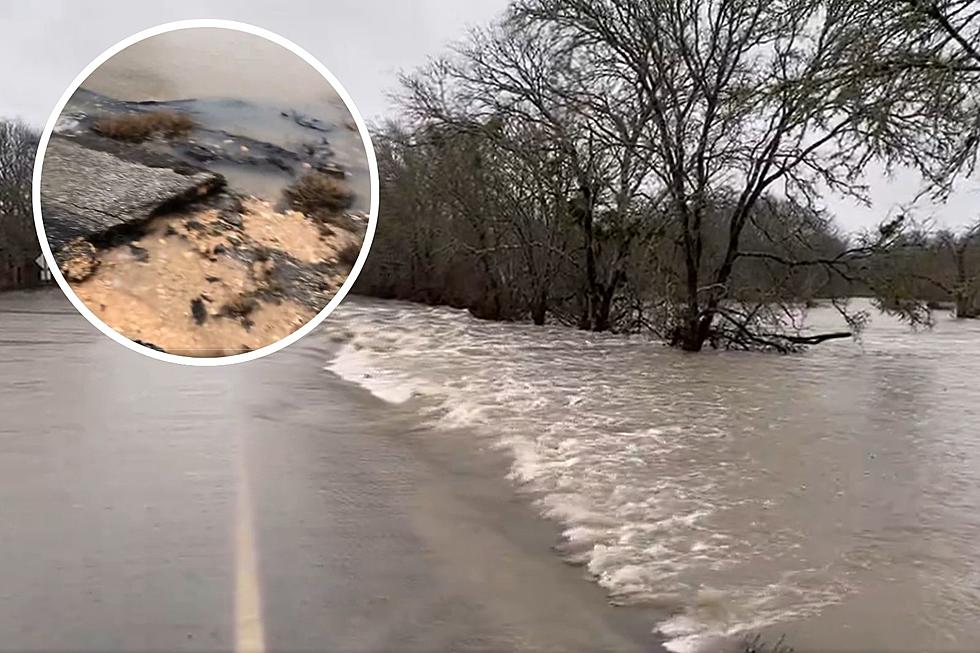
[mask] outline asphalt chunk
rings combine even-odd
[[[45,233],[53,249],[57,250],[76,237],[92,238],[113,230],[137,225],[151,218],[163,207],[188,199],[204,196],[225,185],[222,175],[202,170],[183,175],[169,168],[152,167],[105,152],[85,147],[67,138],[55,136],[51,138],[45,153],[41,183],[41,202]]]

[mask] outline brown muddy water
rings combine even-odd
[[[255,35],[220,28],[189,28],[150,37],[119,52],[89,76],[81,88],[122,101],[160,101],[203,100],[191,110],[203,112],[198,118],[205,124],[217,126],[230,133],[290,148],[310,137],[309,130],[281,119],[280,111],[296,111],[319,120],[332,128],[325,135],[334,152],[334,161],[350,174],[349,181],[357,194],[359,210],[368,210],[370,187],[367,160],[360,135],[353,127],[351,114],[338,94],[324,78],[303,60],[280,46]],[[214,171],[224,174],[231,184],[271,201],[288,179],[232,166],[213,166]]]
[[[57,289],[0,294],[0,627],[2,651],[229,651],[234,650],[379,652],[487,651],[648,653],[658,650],[645,609],[613,609],[601,589],[550,552],[557,531],[512,491],[505,480],[506,460],[474,439],[426,426],[409,406],[393,406],[323,368],[335,348],[331,330],[319,330],[276,354],[245,364],[216,368],[181,366],[151,360],[110,341],[84,320]],[[255,625],[261,626],[265,648],[255,647]]]
[[[331,326],[260,362],[206,371],[150,361],[104,338],[53,291],[0,295],[0,392],[3,476],[5,592],[0,593],[0,619],[10,618],[9,642],[53,650],[67,642],[101,651],[105,633],[127,633],[160,650],[174,650],[165,633],[147,634],[145,623],[178,623],[194,632],[197,647],[227,648],[226,639],[202,640],[228,610],[225,505],[240,435],[250,442],[264,572],[269,626],[283,650],[391,650],[411,641],[413,650],[626,650],[658,630],[672,651],[726,651],[751,632],[786,641],[797,651],[974,651],[980,649],[980,531],[979,324],[938,317],[935,331],[917,333],[877,314],[861,342],[831,342],[798,356],[709,352],[690,356],[642,339],[477,321],[463,311],[350,298],[331,316]],[[44,605],[45,626],[25,631],[34,604]],[[834,323],[832,312],[817,308],[810,322]],[[108,591],[94,604],[89,594],[93,579]],[[48,595],[36,579],[54,573]],[[522,512],[528,499],[543,519]],[[624,607],[608,610],[602,592]],[[562,567],[558,556],[582,566]]]
[[[980,651],[980,395],[980,322],[956,321],[940,314],[934,331],[915,333],[896,321],[876,314],[861,342],[830,342],[799,356],[709,352],[691,356],[641,339],[473,320],[466,312],[401,303],[356,301],[346,303],[332,316],[334,333],[346,329],[350,339],[326,367],[475,448],[494,446],[513,458],[509,479],[563,529],[562,556],[583,566],[616,602],[649,609],[649,627],[663,634],[671,651],[725,651],[751,632],[775,642],[782,634],[795,651]],[[810,313],[810,324],[837,324],[833,310],[818,309]]]

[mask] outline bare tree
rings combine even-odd
[[[918,167],[936,182],[953,173],[970,109],[969,88],[950,75],[972,73],[951,35],[939,39],[942,21],[913,0],[548,0],[518,0],[500,23],[474,32],[449,55],[403,78],[404,123],[381,131],[383,190],[388,232],[412,239],[414,252],[407,262],[396,262],[397,246],[376,267],[389,270],[365,286],[389,293],[392,278],[415,280],[395,295],[465,306],[480,316],[501,319],[555,320],[595,331],[649,329],[690,352],[710,346],[791,350],[858,331],[866,316],[849,312],[839,300],[858,290],[904,298],[882,303],[916,322],[924,317],[882,270],[904,270],[896,253],[906,250],[904,215],[858,237],[842,235],[823,206],[823,197],[831,192],[867,201],[862,175],[869,161]],[[806,307],[821,299],[833,299],[850,325],[848,332],[804,333],[800,319]],[[934,64],[938,56],[959,57],[945,68]],[[376,250],[388,248],[382,232]]]
[[[911,69],[928,84],[932,94],[931,103],[942,110],[948,119],[923,132],[916,147],[923,154],[913,161],[928,179],[936,198],[945,199],[951,191],[953,183],[960,176],[972,173],[975,169],[980,136],[980,96],[977,89],[980,78],[980,4],[975,0],[897,0],[887,7],[889,41],[896,43],[879,62],[882,69]]]
[[[757,332],[761,325],[747,321],[742,312],[724,306],[733,297],[732,272],[748,255],[741,245],[742,234],[761,201],[774,192],[802,206],[815,206],[823,190],[865,199],[860,177],[865,164],[875,156],[901,161],[917,155],[912,149],[924,127],[945,119],[937,112],[925,112],[923,80],[910,68],[873,66],[889,25],[880,14],[885,3],[822,2],[813,0],[648,0],[522,0],[515,11],[525,20],[553,25],[581,57],[633,87],[637,105],[650,116],[637,147],[647,151],[654,183],[665,192],[680,232],[685,262],[685,308],[676,327],[676,342],[692,352],[718,337]],[[729,198],[720,261],[706,262],[706,212]],[[777,330],[764,335],[768,339],[796,339]],[[798,267],[809,262],[795,259],[785,264]]]
[[[22,123],[5,121],[0,123],[0,253],[5,260],[0,261],[0,265],[17,264],[32,260],[40,251],[35,234],[31,201],[31,186],[34,158],[39,137],[36,131]]]
[[[976,300],[979,288],[980,274],[975,256],[976,245],[980,235],[980,222],[977,222],[963,233],[956,235],[947,232],[941,235],[940,244],[952,259],[954,272],[952,282],[947,285],[937,281],[954,299],[956,317],[961,319],[976,318],[980,315]]]
[[[956,317],[961,319],[978,317],[978,295],[980,291],[980,221],[958,233],[945,229],[936,231],[926,228],[910,229],[887,251],[881,254],[871,267],[867,278],[879,301],[886,310],[905,307],[904,313],[916,315],[919,321],[930,326],[932,322],[931,309],[953,307]]]
[[[625,282],[626,259],[634,240],[644,232],[635,200],[644,193],[642,186],[648,171],[644,152],[637,145],[647,115],[635,105],[636,97],[618,82],[579,58],[548,26],[531,25],[513,20],[486,30],[473,32],[470,40],[458,47],[454,58],[437,61],[421,72],[403,79],[407,92],[403,101],[410,114],[425,125],[440,125],[484,139],[496,150],[508,152],[511,159],[533,167],[543,162],[556,171],[551,189],[539,184],[537,197],[550,196],[561,213],[555,220],[575,223],[581,235],[581,283],[578,324],[582,329],[608,330],[614,296]],[[523,203],[533,203],[533,196],[525,196]],[[568,189],[568,176],[574,181],[574,188]],[[541,306],[535,311],[541,320]]]

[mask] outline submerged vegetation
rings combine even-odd
[[[99,134],[117,140],[138,143],[157,138],[175,138],[186,136],[195,126],[195,122],[188,115],[175,111],[155,111],[148,112],[109,116],[96,121],[93,125],[92,129]]]
[[[757,634],[743,640],[742,653],[794,653],[794,649],[785,643],[785,635],[781,636],[775,642],[771,644],[762,639],[761,635]]]
[[[956,178],[972,172],[980,128],[974,87],[980,66],[972,4],[961,0],[845,3],[816,0],[750,1],[518,0],[498,23],[473,34],[449,54],[402,78],[401,119],[378,129],[375,138],[381,182],[381,225],[359,287],[362,293],[463,307],[487,319],[551,321],[597,331],[652,331],[674,345],[693,352],[708,346],[788,351],[860,330],[865,316],[848,312],[843,299],[856,294],[872,294],[882,307],[917,323],[929,320],[925,300],[956,302],[963,317],[975,314],[977,274],[972,234],[934,234],[914,229],[911,215],[893,217],[867,233],[844,234],[827,210],[825,198],[832,194],[868,202],[863,176],[868,165],[915,168],[924,178],[924,191],[942,200]],[[834,301],[851,326],[846,333],[808,334],[799,328],[801,310],[819,300]]]

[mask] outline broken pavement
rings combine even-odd
[[[362,243],[367,217],[352,213],[313,217],[229,190],[221,175],[148,147],[122,144],[86,133],[74,136],[54,135],[45,153],[40,200],[47,237],[61,269],[78,297],[104,322],[127,338],[161,351],[190,356],[226,356],[261,348],[288,336],[322,310],[346,279]]]

